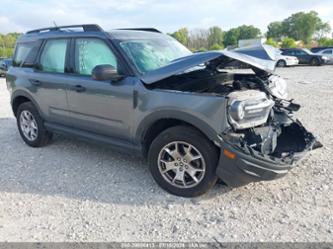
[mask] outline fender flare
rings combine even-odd
[[[19,97],[24,97],[28,99],[29,99],[29,101],[33,103],[33,104],[36,108],[38,112],[41,116],[43,116],[38,104],[30,94],[26,91],[19,89],[13,92],[11,96],[11,104],[13,113],[14,113],[13,104],[16,98]]]
[[[207,123],[203,121],[203,120],[188,113],[177,110],[159,110],[161,111],[154,112],[145,117],[140,123],[137,127],[135,134],[135,141],[141,144],[147,132],[152,125],[158,121],[164,119],[175,119],[187,123],[191,125],[203,133],[209,140],[213,141],[219,141],[218,133]]]

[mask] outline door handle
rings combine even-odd
[[[41,85],[41,81],[33,79],[28,80],[30,81],[32,85],[38,86]]]
[[[75,85],[77,86],[72,87],[72,90],[75,90],[77,92],[83,92],[87,89],[86,88],[80,85]]]

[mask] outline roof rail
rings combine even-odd
[[[47,28],[37,29],[26,32],[26,34],[38,33],[45,32],[55,31],[59,31],[62,29],[78,28],[82,28],[84,32],[100,32],[104,31],[99,25],[93,24],[84,24],[80,25],[76,25],[60,26],[49,27]]]
[[[154,28],[123,28],[119,29],[116,30],[128,30],[139,31],[154,32],[158,33],[162,33],[162,32]]]

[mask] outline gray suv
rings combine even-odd
[[[107,144],[118,150],[147,158],[152,176],[162,188],[173,194],[188,197],[198,196],[209,190],[219,178],[229,186],[240,186],[254,181],[274,179],[285,175],[306,152],[322,145],[292,115],[300,106],[286,99],[286,81],[273,74],[276,62],[269,58],[269,52],[264,49],[258,58],[232,51],[215,51],[194,54],[172,38],[154,29],[123,29],[106,32],[96,25],[76,25],[49,28],[30,31],[20,37],[17,42],[12,66],[7,73],[7,85],[11,95],[11,106],[16,117],[19,132],[26,144],[33,147],[41,147],[50,142],[53,133],[60,133]]]

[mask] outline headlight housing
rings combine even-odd
[[[324,60],[328,60],[328,57],[326,56],[322,56],[323,61]]]
[[[274,96],[281,99],[286,99],[288,98],[287,87],[287,82],[282,78],[276,75],[271,75],[268,79],[269,88]]]
[[[228,118],[230,123],[234,129],[238,130],[245,129],[261,125],[266,123],[271,110],[274,104],[273,100],[267,98],[266,94],[263,92],[255,90],[244,90],[246,91],[233,92],[228,95]]]

